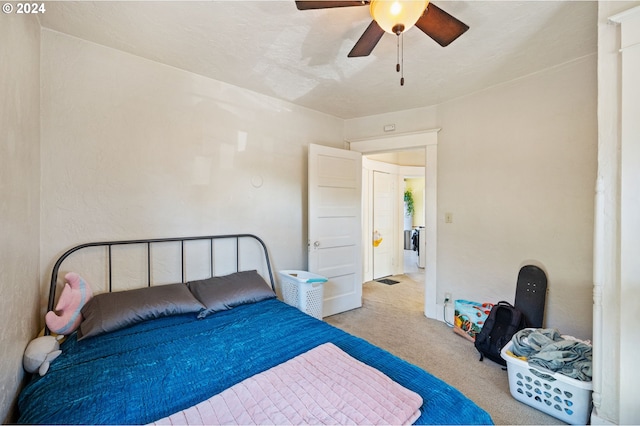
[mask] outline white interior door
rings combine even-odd
[[[328,278],[324,286],[323,317],[360,307],[362,303],[362,262],[361,223],[362,155],[358,152],[344,150],[311,144],[309,148],[308,182],[309,206],[308,225],[309,235],[309,250],[308,257],[309,271]]]
[[[397,207],[396,191],[394,187],[395,177],[389,173],[374,170],[373,175],[373,234],[372,238],[373,244],[373,278],[376,279],[388,276],[393,275],[393,263],[395,243],[394,211]]]

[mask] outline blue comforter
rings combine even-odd
[[[352,356],[378,369],[402,385],[420,394],[423,398],[422,414],[416,423],[429,424],[492,424],[489,415],[455,389],[421,369],[400,359],[381,349],[301,312],[275,299],[257,303],[245,305],[199,320],[192,315],[175,316],[146,322],[108,334],[79,341],[72,335],[62,345],[63,354],[52,362],[49,372],[43,377],[34,377],[19,397],[19,422],[31,424],[142,424],[154,421],[191,406],[214,395],[246,378],[279,364],[324,342],[332,342]]]

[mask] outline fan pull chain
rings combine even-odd
[[[404,31],[401,35],[401,78],[400,82],[402,87],[404,84],[404,56],[403,52],[404,48],[404,42],[403,37]]]
[[[399,47],[400,39],[400,34],[398,34],[397,37],[397,58],[396,71],[399,72],[400,72],[400,45]]]
[[[404,69],[403,56],[403,36],[404,32],[398,34],[397,41],[397,58],[396,71],[401,73],[400,85],[403,86],[404,84],[403,67]]]

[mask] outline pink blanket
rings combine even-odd
[[[410,424],[419,417],[422,398],[416,393],[401,386],[379,371],[353,358],[331,343],[326,343],[266,371],[251,377],[194,406],[157,421],[157,425],[176,424],[204,425],[241,424],[297,424],[382,424],[389,425]]]

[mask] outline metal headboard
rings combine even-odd
[[[252,234],[229,234],[227,235],[221,235],[165,238],[129,240],[94,242],[82,244],[76,246],[68,250],[58,258],[53,267],[50,284],[48,304],[47,311],[54,310],[58,276],[60,267],[65,260],[72,254],[82,249],[92,247],[107,247],[108,273],[108,278],[109,292],[112,292],[112,247],[124,245],[142,244],[146,245],[147,269],[147,285],[151,287],[151,247],[155,244],[171,242],[180,242],[181,269],[181,274],[182,282],[185,282],[185,265],[184,246],[186,241],[209,241],[211,250],[210,269],[211,277],[214,273],[213,245],[215,240],[221,240],[226,239],[231,240],[235,239],[236,255],[236,272],[240,272],[240,239],[252,239],[258,242],[262,247],[271,286],[275,292],[275,283],[269,256],[267,248],[264,242],[258,237]],[[45,335],[50,334],[49,328],[45,326]]]

